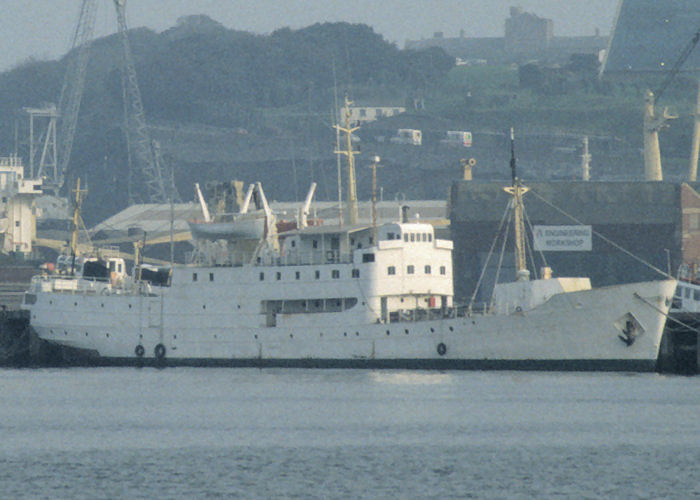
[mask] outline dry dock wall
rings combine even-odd
[[[527,182],[531,190],[524,197],[527,218],[531,225],[577,225],[567,214],[591,228],[593,232],[591,251],[559,251],[545,253],[546,262],[553,270],[554,276],[589,276],[594,287],[658,278],[659,274],[603,238],[608,239],[643,260],[662,270],[675,274],[682,261],[700,260],[700,197],[696,190],[700,186],[658,182],[560,182]],[[503,191],[504,182],[458,181],[451,186],[449,208],[454,251],[455,294],[458,300],[470,300],[509,200],[509,195]],[[490,260],[478,300],[487,300],[494,280],[501,247],[499,241]],[[506,246],[500,281],[512,280],[515,275],[512,236]],[[538,269],[544,263],[537,253],[534,258]],[[528,244],[532,249],[532,239],[529,235]]]

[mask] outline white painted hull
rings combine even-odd
[[[195,365],[312,366],[451,368],[493,368],[654,370],[667,313],[675,286],[674,279],[615,286],[555,295],[543,304],[529,311],[503,315],[474,315],[466,317],[386,324],[366,321],[362,310],[317,314],[316,325],[285,323],[284,314],[276,327],[264,327],[264,316],[259,311],[234,308],[235,297],[224,295],[201,304],[202,299],[163,290],[159,296],[36,292],[30,305],[31,324],[40,338],[55,343],[92,352],[97,363],[121,364],[154,363],[156,346],[161,343],[167,351],[162,363]],[[630,313],[643,329],[630,344],[622,340],[619,320]],[[136,357],[135,350],[141,344],[146,352],[143,358]],[[249,326],[253,318],[260,326]]]

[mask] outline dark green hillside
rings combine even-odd
[[[165,159],[174,167],[177,187],[188,199],[193,182],[225,177],[267,181],[251,177],[289,159],[290,151],[296,147],[300,170],[309,172],[298,183],[305,185],[322,172],[305,160],[310,157],[331,156],[333,132],[329,129],[335,80],[341,93],[390,96],[391,104],[402,104],[408,94],[424,92],[426,87],[443,78],[454,63],[442,50],[402,51],[366,26],[344,23],[318,24],[299,30],[281,29],[267,36],[229,30],[205,16],[192,16],[160,34],[143,28],[130,31],[130,40],[145,110],[154,137],[161,142]],[[126,206],[127,163],[123,136],[119,39],[116,34],[93,42],[69,175],[72,180],[79,175],[89,181],[90,193],[85,205],[86,219],[95,222]],[[57,102],[69,53],[61,61],[31,61],[0,75],[0,154],[13,152],[15,119],[22,107]],[[233,133],[236,153],[220,153],[233,141],[224,138],[224,146],[211,138]],[[184,147],[177,137],[180,130],[186,130],[192,143]],[[275,198],[295,197],[295,193],[272,193]],[[20,154],[26,158],[26,145],[20,145]],[[319,193],[336,191],[326,186]],[[28,136],[22,124],[21,138]]]
[[[534,62],[515,66],[458,66],[441,49],[401,50],[364,25],[341,23],[318,24],[297,30],[281,29],[265,36],[227,29],[205,16],[192,16],[160,34],[143,28],[129,32],[139,84],[152,137],[159,142],[165,161],[174,168],[176,186],[184,199],[192,199],[193,183],[236,178],[247,182],[262,181],[270,200],[302,199],[310,182],[318,182],[317,198],[329,200],[337,196],[332,113],[336,96],[341,100],[345,92],[360,105],[406,106],[407,113],[369,123],[359,131],[358,195],[368,200],[370,181],[369,158],[376,153],[383,159],[378,181],[385,197],[445,198],[450,182],[461,175],[460,158],[476,157],[475,180],[508,177],[507,129],[515,126],[519,161],[525,179],[571,179],[579,177],[581,136],[590,135],[593,180],[641,178],[642,108],[644,89],[657,87],[664,74],[598,80],[596,57],[576,56],[563,67],[543,68]],[[78,175],[88,181],[90,192],[84,207],[87,223],[97,222],[126,206],[128,170],[123,125],[119,37],[114,35],[94,41],[69,175],[71,185]],[[14,151],[15,119],[22,107],[57,102],[68,55],[59,61],[31,61],[0,75],[0,155]],[[665,179],[680,180],[686,168],[695,86],[693,79],[683,75],[666,90],[663,103],[681,116],[660,133]],[[422,147],[393,144],[390,139],[400,127],[423,130]],[[470,150],[441,144],[447,130],[473,131],[474,143]],[[25,124],[19,138],[28,138]],[[26,143],[19,153],[26,159]]]

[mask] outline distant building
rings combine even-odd
[[[593,54],[597,56],[607,48],[608,36],[601,36],[598,30],[591,36],[559,37],[553,36],[553,21],[524,11],[518,7],[510,7],[510,17],[505,20],[505,36],[498,37],[466,38],[464,30],[460,30],[459,37],[445,37],[442,32],[435,33],[433,38],[406,42],[406,49],[419,49],[433,47],[438,47],[456,58],[457,64],[498,64],[521,63],[536,59],[541,63],[563,65],[569,63],[572,55],[579,54]]]
[[[362,123],[371,122],[381,118],[389,117],[397,115],[406,111],[405,107],[393,106],[353,106],[349,108],[350,112],[350,119],[351,123]],[[344,118],[345,109],[341,108],[338,116],[341,116],[341,122]]]
[[[534,55],[546,51],[549,47],[553,37],[553,21],[550,19],[541,18],[534,14],[525,12],[521,7],[510,7],[510,18],[506,19],[505,24],[505,41],[504,48],[507,53],[516,54]]]
[[[42,194],[42,179],[25,179],[24,174],[24,168],[20,158],[12,156],[0,158],[0,252],[7,254],[13,252],[27,255],[32,252],[32,242],[36,236],[35,201],[36,197]]]

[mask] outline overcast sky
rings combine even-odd
[[[517,5],[540,16],[553,19],[555,35],[592,35],[597,27],[604,35],[610,32],[619,0],[356,0],[352,1],[322,0],[127,0],[127,21],[130,27],[147,26],[159,32],[174,25],[179,17],[194,14],[204,14],[230,28],[258,33],[268,33],[282,27],[300,28],[317,22],[340,21],[369,24],[387,39],[402,48],[406,39],[429,38],[435,31],[442,31],[446,37],[457,36],[462,28],[471,37],[502,36],[510,5]],[[0,70],[5,70],[29,58],[54,59],[67,51],[82,0],[0,0],[0,27],[4,46],[0,54]],[[99,0],[99,8],[96,27],[98,37],[115,31],[116,19],[112,0]]]

